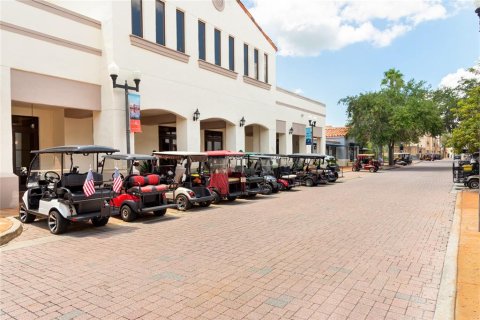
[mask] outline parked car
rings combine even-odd
[[[110,216],[116,214],[111,208],[112,190],[111,185],[105,185],[103,177],[99,172],[99,154],[111,154],[120,151],[114,148],[92,145],[71,145],[54,147],[30,152],[35,155],[31,162],[28,172],[27,189],[22,198],[19,215],[20,220],[24,223],[31,223],[39,216],[47,217],[48,228],[52,234],[60,234],[66,232],[70,222],[85,221],[90,220],[94,226],[103,226],[107,224]],[[88,177],[88,189],[83,190]],[[85,192],[92,193],[88,197]],[[92,170],[93,163],[96,171]],[[66,172],[64,168],[69,168]]]
[[[189,210],[195,205],[202,207],[206,207],[210,206],[215,197],[207,186],[207,180],[204,171],[204,165],[207,160],[207,154],[203,152],[171,151],[166,151],[162,152],[155,152],[153,153],[160,163],[157,167],[157,171],[170,187],[165,196],[169,202],[174,202],[177,206],[178,210],[183,211]],[[165,164],[161,162],[170,162]]]
[[[246,183],[247,179],[244,172],[242,163],[244,155],[244,153],[224,150],[219,150],[215,151],[207,151],[206,174],[208,175],[207,186],[214,197],[213,203],[218,203],[223,199],[230,201],[235,201],[238,197],[250,195],[249,194]],[[251,191],[250,196],[255,191]]]
[[[374,154],[358,154],[355,161],[352,166],[352,171],[356,171],[365,170],[372,172],[376,172],[379,170],[380,166],[380,162],[376,159],[374,158]]]
[[[132,154],[113,154],[103,156],[102,173],[111,173],[112,179],[114,178],[114,171],[115,165],[120,165],[119,173],[122,180],[122,186],[120,192],[115,194],[110,203],[113,211],[121,217],[124,221],[129,222],[133,221],[140,215],[151,212],[156,216],[161,216],[165,215],[167,208],[177,207],[175,204],[168,204],[166,193],[168,190],[168,186],[162,183],[159,175],[154,173],[154,161],[156,158],[150,155]]]
[[[245,157],[246,165],[245,173],[247,178],[247,184],[250,177],[257,177],[261,179],[259,182],[261,186],[263,194],[267,194],[277,193],[279,190],[279,186],[276,178],[273,171],[273,161],[272,157],[260,154],[254,153],[246,153]]]

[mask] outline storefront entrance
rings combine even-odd
[[[13,166],[13,172],[19,176],[20,191],[24,191],[26,186],[26,175],[25,168],[28,168],[33,156],[30,152],[32,150],[39,150],[39,144],[38,119],[37,117],[21,116],[12,115],[12,135],[13,139],[12,144]]]

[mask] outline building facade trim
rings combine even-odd
[[[16,0],[27,5],[33,6],[34,7],[57,15],[71,20],[77,22],[99,29],[101,29],[101,22],[99,21],[83,15],[64,8],[43,0]]]
[[[43,41],[69,48],[100,56],[102,55],[102,50],[60,38],[50,35],[19,26],[2,21],[0,21],[0,29],[32,38]]]
[[[298,94],[282,88],[277,86],[277,88],[276,86],[277,91],[287,94],[306,101],[317,104],[323,107],[325,107],[325,104],[319,101],[314,100],[303,96]]]
[[[235,72],[224,68],[214,64],[212,64],[203,60],[198,60],[198,64],[201,69],[207,70],[233,79],[237,79],[237,77],[238,73]]]
[[[304,124],[296,123],[292,123],[293,133],[291,134],[296,135],[305,136],[306,132],[306,125]]]
[[[190,56],[186,54],[169,48],[161,45],[142,38],[134,35],[130,35],[130,41],[131,45],[153,52],[161,55],[181,62],[188,63]]]
[[[253,85],[266,90],[270,90],[271,89],[271,85],[255,79],[247,76],[243,76],[243,78],[244,82],[248,84]]]
[[[278,101],[276,101],[276,103],[277,105],[286,107],[297,110],[316,115],[323,117],[327,116],[325,114],[313,111],[299,107],[293,105]]]
[[[276,120],[276,133],[279,133],[286,134],[287,131],[286,126],[286,121],[280,120]]]

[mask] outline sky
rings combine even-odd
[[[242,0],[256,20],[277,45],[277,85],[284,88],[325,103],[327,107],[327,125],[344,126],[347,120],[344,106],[338,104],[339,99],[364,92],[378,90],[384,72],[391,68],[397,68],[404,76],[405,80],[413,79],[425,81],[436,89],[440,84],[452,86],[465,73],[465,69],[473,66],[478,62],[480,45],[479,18],[474,12],[474,5],[472,1],[412,0],[341,0],[337,1],[323,0]]]

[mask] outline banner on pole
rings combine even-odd
[[[306,129],[306,145],[311,145],[312,143],[312,128],[308,127]]]
[[[140,117],[140,95],[132,93],[129,93],[128,96],[129,113],[130,117],[130,129],[131,133],[142,132],[141,128]]]

